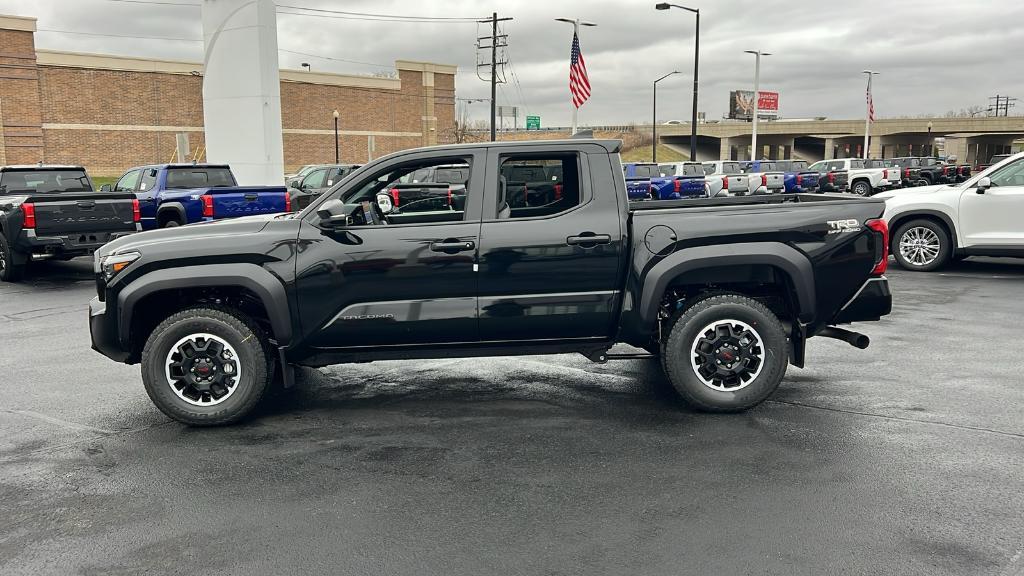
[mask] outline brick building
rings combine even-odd
[[[177,133],[187,133],[193,156],[203,153],[202,65],[197,63],[39,50],[34,49],[35,19],[0,15],[0,164],[64,163],[85,165],[94,175],[117,175],[132,165],[170,161],[175,155]],[[334,109],[338,110],[342,162],[367,162],[371,140],[375,157],[397,150],[443,142],[454,126],[456,66],[408,61],[396,61],[397,78],[387,78],[287,70],[280,71],[280,82],[285,166],[289,169],[308,163],[334,161]]]

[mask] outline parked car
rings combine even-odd
[[[758,194],[768,194],[781,193],[785,191],[785,175],[783,171],[779,170],[773,161],[765,160],[755,160],[745,164],[744,170],[748,177],[748,181],[753,189],[753,193]]]
[[[920,172],[921,172],[920,163],[917,158],[911,157],[896,157],[882,160],[883,165],[888,168],[898,170],[900,178],[900,184],[902,188],[924,185],[928,183],[921,179]]]
[[[812,193],[817,191],[819,172],[809,169],[809,162],[802,160],[779,160],[777,161],[770,161],[773,163],[765,168],[772,170],[778,170],[784,172],[784,180],[785,192],[790,193]]]
[[[667,200],[689,198],[703,198],[708,197],[708,186],[706,182],[703,164],[698,162],[672,162],[658,164],[660,178],[652,178],[652,184],[658,199]]]
[[[290,194],[284,186],[239,186],[228,165],[198,164],[162,164],[130,168],[112,188],[116,192],[133,192],[140,202],[142,228],[146,230],[178,226],[202,221],[290,211]],[[111,191],[111,185],[105,185],[101,189]]]
[[[1000,154],[991,156],[987,163],[979,163],[974,169],[975,172],[980,172],[1012,156],[1012,154]]]
[[[903,184],[901,170],[897,167],[893,166],[889,160],[881,159],[867,159],[864,166],[869,169],[880,169],[884,171],[884,180],[888,183],[884,189],[889,189],[902,188]]]
[[[846,192],[849,188],[849,173],[844,167],[844,163],[834,160],[825,160],[813,163],[808,169],[819,173],[818,182],[818,192]]]
[[[132,193],[97,192],[84,168],[79,166],[34,165],[30,166],[7,166],[0,168],[0,282],[15,282],[21,280],[28,262],[50,259],[64,260],[90,254],[105,243],[139,230],[139,202]]]
[[[656,191],[652,183],[652,178],[660,177],[660,171],[657,164],[651,163],[624,163],[622,167],[627,189],[627,197],[631,200],[648,200],[657,198]]]
[[[294,185],[289,185],[290,207],[292,211],[304,209],[313,200],[360,166],[356,164],[330,164],[326,165],[316,165],[304,176],[296,181]]]
[[[890,172],[884,167],[868,167],[866,160],[859,158],[846,158],[842,159],[824,160],[813,164],[809,169],[830,172],[845,172],[848,182],[847,186],[851,193],[861,196],[871,196],[879,192],[892,188],[899,180],[899,175],[894,172]]]
[[[744,162],[719,160],[703,162],[705,173],[705,180],[708,185],[708,196],[719,196],[726,195],[741,196],[750,194],[752,190],[748,176],[744,171]]]
[[[311,171],[321,165],[319,164],[310,164],[301,166],[296,172],[284,175],[285,185],[288,187],[297,187],[298,183]]]
[[[897,263],[905,269],[921,271],[937,270],[952,260],[970,256],[1024,256],[1024,152],[1005,159],[962,183],[947,185],[934,185],[878,195],[886,200],[885,218],[893,231],[891,249]]]
[[[220,425],[245,417],[260,401],[277,373],[286,387],[294,383],[293,365],[316,366],[390,359],[579,353],[598,363],[623,357],[609,351],[618,341],[649,350],[664,365],[669,381],[686,401],[699,409],[728,413],[754,407],[775,391],[789,364],[804,365],[807,338],[825,335],[865,348],[869,338],[836,325],[877,320],[890,312],[891,298],[885,273],[888,254],[882,201],[852,197],[789,194],[784,201],[762,196],[628,203],[617,141],[576,139],[560,141],[496,142],[406,150],[373,161],[300,213],[220,222],[174,231],[158,231],[113,241],[97,253],[97,297],[90,302],[89,320],[93,347],[115,361],[141,364],[142,380],[152,401],[169,417],[193,425]],[[466,162],[470,174],[465,211],[444,210],[447,221],[434,220],[431,213],[406,215],[399,225],[384,208],[397,175],[456,158]],[[561,200],[553,206],[510,207],[502,184],[505,165],[561,162],[564,180]],[[799,230],[799,249],[791,243]]]

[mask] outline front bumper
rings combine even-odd
[[[885,276],[871,278],[865,282],[857,293],[844,305],[831,324],[840,324],[865,321],[876,321],[891,312],[892,306],[892,296],[888,281]]]
[[[94,297],[89,304],[89,323],[92,349],[115,361],[126,362],[129,356],[129,352],[121,347],[119,340],[116,319],[112,314],[108,313],[106,302],[100,301],[98,297]]]

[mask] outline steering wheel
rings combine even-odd
[[[364,219],[368,225],[388,225],[385,214],[377,202],[373,200],[362,201],[362,205],[364,214]]]

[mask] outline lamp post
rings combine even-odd
[[[696,17],[695,28],[695,43],[694,62],[693,85],[693,95],[691,125],[690,154],[690,161],[696,161],[697,139],[698,76],[699,62],[699,46],[700,14],[699,9],[690,8],[682,5],[666,3],[659,3],[654,7],[658,10],[667,10],[672,7],[679,8],[694,13]]]
[[[653,82],[652,118],[652,162],[657,163],[657,128],[656,105],[657,100],[656,97],[657,86],[658,82],[676,74],[680,74],[680,71],[673,71],[660,77]]]
[[[340,163],[340,155],[339,132],[339,123],[340,113],[336,108],[333,112],[334,123],[335,157],[335,164]]]
[[[868,103],[866,111],[865,124],[865,132],[863,150],[863,158],[867,159],[869,155],[868,151],[869,141],[870,126],[872,119],[873,97],[871,92],[872,82],[872,77],[880,73],[870,70],[864,70],[861,72],[867,75],[867,87],[866,91]]]
[[[755,55],[755,63],[754,92],[753,97],[754,105],[752,121],[752,131],[751,160],[758,160],[757,139],[757,131],[759,116],[759,80],[760,60],[762,56],[768,56],[772,53],[757,51],[747,50],[743,52]]]
[[[565,22],[573,24],[574,30],[574,35],[578,38],[580,26],[594,27],[598,24],[587,21],[583,21],[579,19],[560,18],[556,18],[555,21]],[[577,131],[578,121],[578,108],[573,104],[572,114],[571,135],[575,135]]]
[[[928,136],[927,141],[927,148],[928,156],[932,156],[934,154],[932,153],[933,145],[932,136],[933,122],[929,121],[927,125]]]

